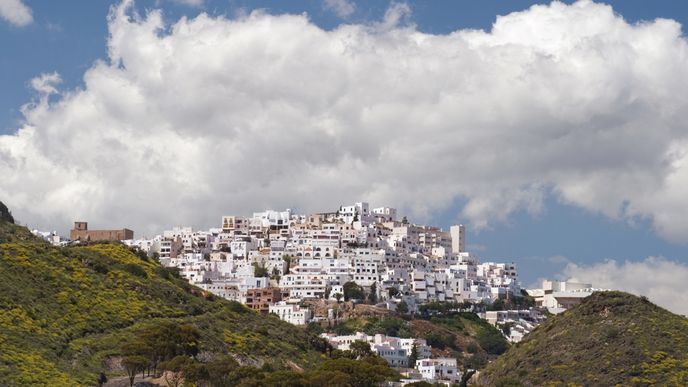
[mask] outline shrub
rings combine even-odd
[[[129,263],[131,264],[126,264],[122,265],[122,269],[130,273],[139,277],[146,278],[148,276],[145,270],[140,266],[136,264],[133,264]]]

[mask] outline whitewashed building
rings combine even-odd
[[[311,312],[308,308],[302,308],[298,305],[293,304],[289,304],[283,301],[279,302],[269,306],[269,312],[277,315],[282,320],[295,325],[305,325],[312,319]]]

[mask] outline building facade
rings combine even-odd
[[[74,223],[74,227],[70,232],[70,239],[73,241],[89,241],[108,240],[115,241],[130,240],[134,238],[134,231],[125,228],[118,230],[88,230],[88,222],[78,221]]]

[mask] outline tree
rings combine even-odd
[[[253,263],[254,269],[254,276],[257,277],[269,277],[269,274],[267,269],[264,265],[260,265],[257,263]]]
[[[308,385],[314,387],[347,387],[352,386],[351,377],[345,373],[338,371],[314,371],[308,374]]]
[[[511,332],[511,328],[513,327],[514,323],[510,322],[508,323],[506,323],[501,326],[501,330],[505,336],[509,336]]]
[[[479,352],[465,358],[464,361],[464,367],[467,369],[480,369],[487,364],[487,356],[484,352]]]
[[[185,324],[179,326],[177,331],[178,333],[177,339],[178,341],[178,346],[182,354],[189,356],[196,356],[199,351],[198,345],[200,338],[200,332],[192,325]]]
[[[281,371],[271,372],[266,374],[265,377],[260,384],[267,386],[294,387],[298,387],[308,385],[307,381],[305,376],[301,374],[291,370],[279,370]]]
[[[488,310],[494,311],[498,311],[505,310],[505,303],[503,299],[497,298],[488,308]]]
[[[350,380],[347,386],[358,387],[364,387],[380,385],[384,380],[398,380],[399,375],[393,370],[385,360],[377,356],[369,356],[359,360],[355,360],[342,357],[326,361],[320,366],[320,371],[340,372],[349,376]]]
[[[207,381],[213,386],[228,386],[232,385],[232,373],[236,371],[240,367],[237,361],[229,355],[226,355],[217,357],[205,365],[205,371],[207,375]]]
[[[310,343],[313,348],[318,351],[322,353],[330,353],[334,349],[327,339],[317,336],[311,336],[309,340]]]
[[[258,386],[262,385],[262,379],[264,375],[258,368],[250,366],[242,366],[231,372],[228,378],[229,382],[228,386],[234,386],[238,385],[247,386]]]
[[[425,337],[427,344],[434,348],[443,349],[447,347],[455,347],[455,340],[453,336],[448,333],[444,334],[436,331],[434,332],[427,333]]]
[[[334,294],[335,300],[336,298],[337,303],[341,303],[340,302],[343,296],[343,294],[338,292]]]
[[[166,321],[154,326],[150,326],[140,331],[133,337],[122,345],[122,354],[129,357],[138,356],[145,357],[148,361],[148,366],[153,368],[153,373],[156,373],[159,363],[163,361],[169,360],[179,355],[196,356],[199,350],[198,345],[200,338],[200,333],[195,326],[187,324],[178,325],[170,321]]]
[[[468,386],[468,382],[475,373],[477,371],[473,370],[464,369],[464,371],[462,375],[461,380],[459,384],[459,387],[466,387]]]
[[[138,355],[123,357],[121,364],[126,371],[129,378],[130,386],[131,387],[133,386],[135,378],[138,373],[143,371],[149,364],[148,359],[142,356]]]
[[[485,328],[480,331],[476,336],[476,338],[481,347],[489,354],[495,355],[499,355],[505,352],[508,348],[509,344],[500,331],[490,325],[489,328]]]
[[[377,303],[377,287],[376,283],[373,283],[371,286],[370,292],[368,296],[368,301],[373,305]]]
[[[279,273],[279,269],[275,266],[274,268],[273,266],[272,276],[271,274],[271,279],[276,279],[274,280],[279,281],[281,277],[280,277]]]
[[[398,289],[394,287],[390,287],[389,289],[388,287],[388,292],[389,298],[392,298],[399,294],[399,290]]]
[[[372,355],[372,351],[369,343],[361,340],[357,340],[350,344],[350,349],[353,354],[358,358],[363,358]]]
[[[184,381],[186,375],[193,366],[193,361],[187,356],[179,355],[168,361],[161,364],[161,368],[166,371],[164,374],[164,378],[168,386],[173,387],[180,387]]]
[[[360,300],[365,298],[364,293],[361,287],[353,281],[349,281],[343,285],[344,293],[344,297],[345,301],[355,299]]]
[[[414,368],[418,359],[418,353],[416,344],[414,343],[412,347],[411,353],[409,357],[409,363],[408,367],[410,368]]]
[[[398,303],[396,307],[396,311],[401,314],[406,314],[410,311],[406,302],[402,300],[402,301]]]

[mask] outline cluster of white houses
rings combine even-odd
[[[270,312],[270,305],[276,304],[274,311],[282,316],[296,316],[291,321],[307,319],[308,313],[301,313],[294,304],[306,299],[342,299],[345,283],[354,282],[379,302],[386,302],[391,308],[403,300],[413,310],[420,304],[433,301],[466,301],[490,303],[494,299],[521,295],[514,263],[481,262],[475,254],[465,251],[465,228],[461,225],[453,226],[447,231],[437,227],[412,224],[405,219],[398,219],[396,210],[390,207],[370,208],[368,203],[360,202],[350,206],[341,206],[337,211],[306,215],[294,214],[290,210],[258,212],[249,217],[223,216],[220,227],[198,232],[189,227],[176,227],[150,239],[129,240],[124,242],[157,256],[163,265],[178,268],[181,275],[192,283],[221,297],[241,302],[261,311]],[[271,289],[269,304],[261,297],[249,296],[258,289]]]
[[[522,295],[514,263],[480,262],[478,256],[466,250],[464,225],[451,226],[448,231],[437,227],[409,223],[405,217],[398,219],[397,210],[389,207],[370,208],[368,203],[360,202],[349,206],[341,206],[336,211],[306,215],[293,213],[289,210],[256,212],[251,216],[222,216],[220,227],[202,231],[186,227],[175,227],[149,239],[130,239],[122,241],[158,257],[162,265],[178,268],[181,275],[191,283],[220,297],[241,302],[263,312],[274,312],[292,323],[303,324],[311,318],[310,313],[296,305],[304,299],[321,299],[340,300],[344,295],[344,284],[351,281],[364,289],[366,294],[375,293],[372,298],[393,308],[403,300],[412,312],[421,304],[434,301],[480,302],[489,303],[496,299]],[[539,305],[556,313],[591,293],[590,284],[545,281],[543,288],[532,292]],[[89,230],[86,222],[76,222],[71,237],[88,240],[116,235],[133,235],[132,230]],[[56,244],[68,243],[54,233],[33,232]]]
[[[391,366],[399,368],[410,368],[411,370],[405,372],[406,378],[401,381],[405,384],[423,380],[437,382],[447,382],[447,384],[458,382],[461,378],[461,374],[455,358],[431,358],[431,348],[424,339],[414,338],[400,338],[377,334],[373,336],[358,332],[353,335],[338,336],[333,333],[324,333],[320,336],[324,338],[335,348],[341,350],[349,350],[354,342],[359,341],[368,343],[372,351],[387,361]]]

